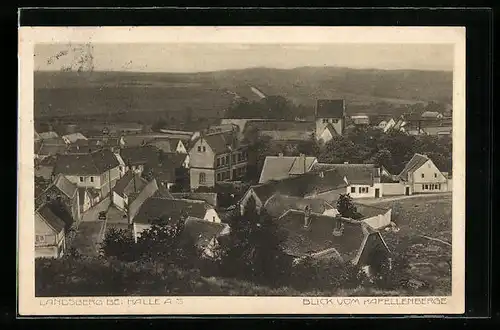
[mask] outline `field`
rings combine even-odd
[[[447,72],[360,70],[326,67],[328,68],[301,68],[289,70],[268,69],[264,68],[187,74],[152,73],[96,72],[79,73],[73,72],[35,72],[35,118],[63,117],[67,119],[78,120],[94,118],[112,120],[119,116],[120,120],[133,121],[154,122],[161,116],[178,119],[184,117],[187,109],[191,109],[194,118],[220,118],[237,95],[255,101],[260,97],[252,91],[252,87],[257,88],[267,95],[282,95],[295,102],[312,108],[318,98],[345,98],[347,105],[347,111],[373,112],[372,103],[384,102],[390,105],[400,105],[432,101],[450,102],[452,93],[452,74]]]
[[[423,295],[428,294],[437,295],[451,293],[451,270],[452,214],[451,193],[440,196],[417,197],[379,203],[378,205],[386,207],[392,207],[393,213],[393,220],[401,230],[397,233],[390,233],[384,234],[384,239],[392,251],[398,253],[404,250],[412,268],[411,273],[415,279],[421,280],[429,284],[431,288],[418,293]]]

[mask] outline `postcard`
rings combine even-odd
[[[52,315],[180,315],[255,314],[285,315],[388,314],[462,314],[465,307],[465,27],[271,27],[265,26],[187,27],[19,27],[18,246],[18,307],[20,316]]]

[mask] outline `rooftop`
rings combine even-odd
[[[134,219],[135,223],[149,224],[153,221],[160,218],[166,218],[174,220],[189,216],[203,219],[208,209],[213,208],[205,202],[183,199],[175,199],[155,197],[150,197],[143,203]]]
[[[290,177],[292,175],[302,174],[308,171],[314,162],[315,163],[317,161],[316,157],[308,156],[301,157],[299,156],[278,156],[266,156],[261,173],[259,183],[264,183],[271,180],[279,180]]]
[[[327,99],[319,99],[317,101],[315,113],[316,117],[333,118],[341,118],[345,117],[345,101],[342,99],[331,100]]]
[[[119,166],[119,163],[113,152],[106,150],[102,150],[85,154],[58,155],[54,169],[54,174],[62,173],[66,175],[99,175],[113,168]]]
[[[379,168],[372,164],[339,164],[317,163],[312,166],[312,172],[318,172],[328,170],[336,170],[339,175],[346,178],[349,184],[360,184],[373,185],[374,181],[374,178],[380,177],[380,173]]]

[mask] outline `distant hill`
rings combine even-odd
[[[178,116],[188,108],[192,108],[194,116],[216,118],[236,99],[241,98],[256,100],[261,97],[252,88],[257,89],[265,95],[283,95],[298,104],[312,107],[318,98],[345,98],[348,108],[365,107],[376,102],[386,102],[392,105],[434,101],[451,103],[452,93],[452,72],[403,70],[376,70],[329,67],[303,67],[289,70],[265,68],[257,68],[197,73],[147,73],[125,72],[36,72],[34,77],[35,87],[35,117],[68,116],[97,116],[101,114],[127,116],[142,113],[142,119],[160,113],[167,116]]]

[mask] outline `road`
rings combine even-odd
[[[99,203],[85,212],[82,216],[82,220],[78,223],[76,234],[72,244],[80,253],[85,255],[96,256],[99,254],[100,244],[102,242],[106,228],[106,222],[98,219],[99,213],[108,210],[110,205],[110,198],[108,197],[103,200]]]
[[[441,196],[451,196],[452,192],[446,192],[444,193],[438,193],[422,194],[408,195],[410,196],[405,195],[399,196],[386,197],[378,198],[362,199],[354,200],[359,203],[368,205],[372,204],[376,204],[386,202],[402,200],[419,198],[423,198]]]
[[[109,197],[104,199],[96,205],[88,210],[84,213],[83,213],[81,222],[90,222],[97,221],[99,213],[103,211],[107,211],[110,205],[110,199]]]

